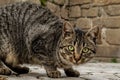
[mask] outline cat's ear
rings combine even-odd
[[[73,37],[75,33],[74,28],[69,22],[65,22],[63,26],[63,37],[66,38],[72,38]]]
[[[93,38],[97,39],[99,35],[100,31],[100,27],[96,26],[95,26],[91,28],[86,32],[85,36],[86,35],[87,36],[91,35]]]

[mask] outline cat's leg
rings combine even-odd
[[[62,76],[61,75],[60,71],[58,71],[56,67],[52,66],[44,66],[46,70],[48,77],[54,78],[58,78]]]
[[[65,74],[69,77],[79,77],[80,75],[80,73],[76,70],[75,70],[72,68],[68,68],[64,69]]]
[[[0,80],[8,80],[7,77],[1,76],[0,75]]]
[[[29,72],[29,68],[27,67],[22,67],[17,65],[15,66],[9,65],[9,68],[13,71],[19,74],[25,74]],[[7,64],[7,66],[8,66],[8,65]]]
[[[14,45],[15,47],[14,43],[11,42],[15,42],[10,38],[10,39],[8,38],[12,35],[6,34],[9,32],[5,33],[1,33],[4,35],[0,36],[2,39],[3,40],[0,40],[2,44],[1,46],[0,44],[0,61],[1,59],[3,63],[13,71],[19,74],[29,73],[27,72],[29,72],[29,68],[19,66],[19,61],[20,57],[18,57],[17,50],[18,49],[15,49]],[[17,46],[20,44],[15,45]]]
[[[7,59],[3,60],[4,64],[8,67],[13,71],[19,74],[24,74],[29,72],[29,68],[25,67],[23,67],[19,66],[18,58],[12,53],[9,53],[6,57],[6,58]]]
[[[7,68],[3,65],[2,61],[0,61],[0,75],[9,75],[13,72]],[[0,78],[0,80],[1,80],[1,79]]]

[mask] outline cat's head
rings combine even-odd
[[[66,22],[65,22],[63,27],[61,39],[60,37],[59,48],[58,56],[59,54],[59,60],[60,58],[62,62],[63,60],[63,63],[78,65],[84,63],[88,61],[92,58],[93,58],[96,53],[96,40],[98,33],[99,29],[100,28],[96,27],[90,29],[86,32],[82,31],[79,29],[73,28],[70,23]]]

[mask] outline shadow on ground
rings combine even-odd
[[[60,70],[62,74],[62,77],[60,78],[48,78],[44,69],[39,66],[35,66],[27,65],[26,66],[30,67],[30,71],[31,70],[29,74],[15,75],[6,76],[0,75],[0,80],[120,80],[120,63],[87,63],[87,64],[76,67],[73,67],[81,73],[80,77],[77,78],[73,77],[66,77],[66,76],[63,71],[64,70]]]

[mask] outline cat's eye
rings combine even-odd
[[[89,49],[85,47],[85,48],[82,49],[82,52],[86,53],[89,52]]]
[[[74,51],[74,47],[71,45],[69,45],[68,48],[69,51]]]

